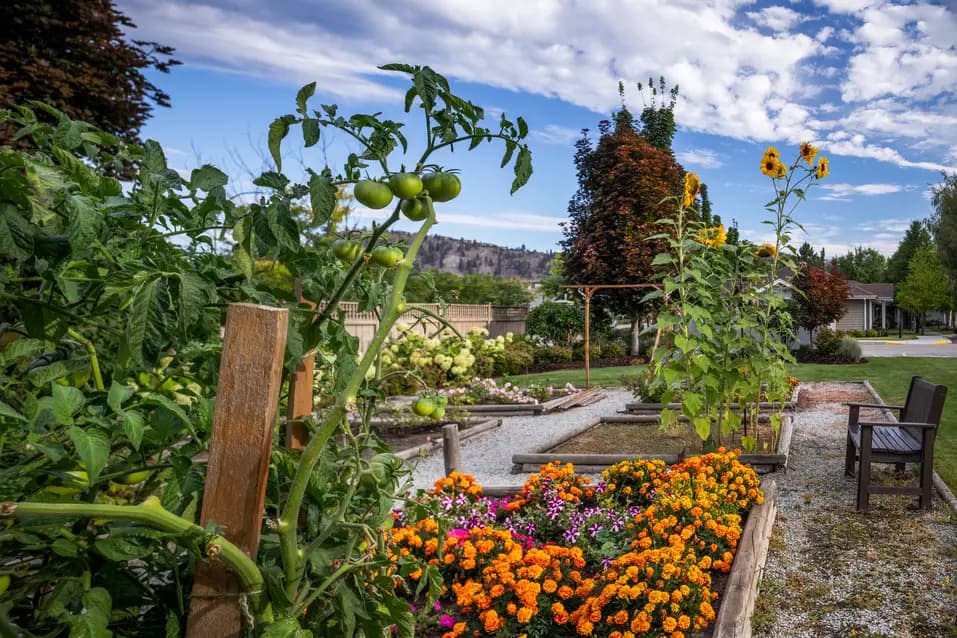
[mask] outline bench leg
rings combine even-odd
[[[871,456],[872,430],[869,428],[862,428],[861,437],[860,462],[858,476],[857,503],[857,510],[860,512],[867,512],[869,508],[869,487],[871,472]]]
[[[933,487],[933,456],[934,437],[935,433],[930,430],[925,430],[922,437],[923,451],[923,457],[920,469],[920,487],[919,508],[922,510],[928,510],[931,506]]]
[[[856,458],[856,448],[849,433],[848,432],[846,443],[846,453],[844,475],[847,476],[854,476],[854,466]]]

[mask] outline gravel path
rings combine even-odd
[[[923,513],[915,509],[916,497],[872,495],[869,514],[857,513],[854,506],[856,479],[843,476],[847,408],[836,401],[859,393],[863,384],[843,383],[801,384],[811,397],[810,406],[796,413],[788,473],[775,475],[778,486],[778,511],[768,559],[753,620],[755,638],[822,638],[855,636],[861,638],[957,638],[957,517],[935,496],[932,510]],[[893,480],[888,473],[881,479]]]
[[[513,453],[528,453],[558,441],[570,432],[603,415],[610,415],[624,409],[626,403],[634,400],[630,391],[618,389],[604,390],[605,398],[593,404],[543,416],[503,417],[501,427],[462,441],[462,453],[463,471],[473,475],[481,485],[522,485],[529,474],[511,474],[511,457]],[[444,477],[444,464],[442,452],[437,451],[424,458],[412,461],[414,488],[430,488],[438,478]]]

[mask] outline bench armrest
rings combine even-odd
[[[883,404],[865,403],[850,402],[843,404],[848,407],[871,408],[877,409],[902,410],[904,406],[889,405]]]
[[[938,427],[937,424],[916,422],[878,422],[860,421],[856,424],[862,428],[885,427],[908,427],[928,429],[934,429]]]

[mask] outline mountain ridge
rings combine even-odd
[[[522,248],[510,248],[489,243],[438,235],[430,235],[425,238],[416,258],[415,265],[416,270],[423,271],[433,270],[461,275],[468,274],[487,274],[502,277],[516,277],[530,281],[538,281],[548,275],[548,263],[555,255],[555,251],[539,251]],[[402,231],[391,231],[390,235],[403,241],[409,241],[413,234]]]

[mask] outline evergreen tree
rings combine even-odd
[[[887,280],[892,283],[900,283],[906,279],[909,263],[920,247],[932,246],[933,241],[927,227],[919,221],[914,220],[906,232],[894,254],[890,257],[887,263]]]

